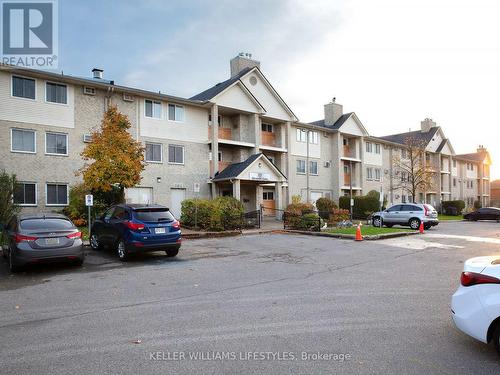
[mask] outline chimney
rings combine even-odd
[[[422,133],[426,133],[430,131],[432,129],[430,128],[436,127],[436,122],[429,118],[427,118],[423,121],[421,121],[421,131]]]
[[[343,114],[343,106],[340,104],[336,103],[336,98],[334,97],[330,103],[324,105],[325,123],[325,125],[333,125]]]
[[[103,79],[103,70],[98,68],[93,68],[92,70],[94,80],[95,79]]]
[[[256,67],[260,68],[260,62],[252,59],[252,54],[240,52],[237,56],[230,60],[231,78],[235,76],[240,73],[243,69]]]
[[[487,151],[487,150],[483,145],[479,145],[477,149],[477,153],[486,153]]]

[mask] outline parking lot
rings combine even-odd
[[[178,258],[166,258],[163,253],[146,254],[123,264],[112,253],[88,251],[84,267],[54,265],[33,268],[11,276],[4,260],[0,261],[0,336],[3,342],[0,357],[3,373],[65,374],[70,373],[178,373],[256,373],[279,374],[337,373],[444,374],[468,373],[497,374],[500,360],[493,347],[477,342],[454,329],[450,314],[450,298],[457,287],[464,260],[470,257],[500,253],[500,224],[484,222],[448,222],[419,235],[376,241],[360,242],[291,234],[266,234],[224,238],[185,241]]]

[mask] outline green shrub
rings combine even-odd
[[[19,206],[13,202],[14,191],[17,183],[16,176],[7,174],[3,169],[0,173],[0,224],[7,224],[11,217],[19,211]]]
[[[319,231],[322,225],[323,225],[323,221],[318,214],[314,213],[308,213],[301,216],[298,222],[298,226],[297,229],[302,230]]]
[[[475,210],[476,208],[476,210],[482,207],[482,205],[480,201],[479,200],[475,200],[473,206]]]
[[[462,200],[452,200],[448,201],[443,201],[442,204],[442,210],[446,213],[450,212],[454,209],[456,209],[456,214],[459,215],[462,213],[465,208],[465,202]]]
[[[296,202],[298,203],[292,203],[287,206],[286,211],[287,212],[294,213],[300,215],[302,215],[315,212],[314,211],[314,207],[312,204],[308,203]]]
[[[68,205],[63,209],[63,213],[67,216],[78,226],[82,226],[86,225],[88,218],[88,210],[85,204],[85,195],[90,193],[89,189],[87,189],[83,183],[71,187],[69,193],[69,200]]]
[[[226,229],[236,229],[241,227],[242,217],[244,210],[243,203],[232,197],[219,197],[214,200],[202,199],[190,199],[184,200],[181,204],[181,222],[183,226],[190,227],[195,227],[195,223],[198,228],[206,230],[218,231]]]
[[[318,211],[320,216],[324,219],[328,219],[330,214],[331,213],[333,209],[337,208],[337,207],[336,203],[332,200],[327,198],[321,197],[323,198],[319,198],[316,202],[316,207]]]
[[[367,218],[372,213],[380,210],[380,203],[378,198],[374,196],[370,196],[354,196],[353,216],[354,218],[363,219]],[[349,210],[350,202],[350,196],[342,196],[339,200],[339,206],[340,208]]]

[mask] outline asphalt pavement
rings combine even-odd
[[[421,235],[377,241],[360,242],[292,234],[267,234],[185,241],[177,259],[166,258],[163,253],[145,254],[123,264],[110,251],[96,252],[88,249],[84,267],[57,265],[35,267],[11,276],[4,260],[0,261],[0,369],[5,374],[329,374],[498,374],[500,359],[492,346],[482,344],[456,330],[450,317],[450,298],[457,287],[464,260],[474,256],[500,254],[500,224],[484,222],[443,223]]]

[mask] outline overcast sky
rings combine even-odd
[[[323,104],[336,97],[346,111],[355,111],[371,135],[380,136],[419,128],[421,120],[428,116],[442,126],[457,153],[474,152],[479,144],[484,144],[490,151],[494,160],[500,160],[498,97],[500,80],[500,2],[493,0],[349,0],[217,1],[89,0],[85,1],[59,0],[60,14],[60,67],[65,73],[88,76],[92,67],[97,66],[105,69],[105,77],[123,84],[185,97],[189,97],[229,77],[229,60],[240,52],[249,52],[261,62],[261,69],[301,121],[307,122],[323,118]],[[500,164],[493,166],[493,177],[500,178]]]

